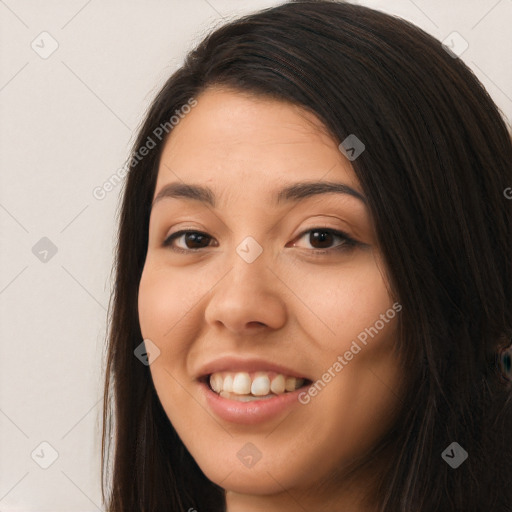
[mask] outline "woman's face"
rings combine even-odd
[[[160,351],[150,366],[153,382],[165,411],[184,444],[209,479],[236,495],[280,495],[296,498],[338,474],[339,470],[367,451],[390,427],[401,394],[400,369],[394,349],[396,324],[401,306],[390,297],[377,241],[363,193],[348,160],[314,115],[289,104],[221,89],[208,89],[173,129],[162,153],[150,221],[147,257],[140,283],[138,302],[141,331]],[[322,185],[299,187],[305,183],[336,183],[329,193]],[[211,195],[185,189],[184,185],[211,189]],[[184,229],[191,233],[176,235],[165,244],[166,239]],[[332,488],[341,489],[339,480]]]

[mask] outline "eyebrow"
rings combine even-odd
[[[285,203],[293,201],[297,202],[303,199],[317,195],[329,193],[334,193],[348,195],[357,198],[366,205],[367,203],[366,197],[346,184],[335,182],[328,182],[326,181],[314,182],[309,181],[296,183],[285,187],[278,192],[275,197],[275,206]],[[215,208],[216,206],[215,194],[209,187],[195,184],[187,184],[178,182],[174,182],[164,186],[159,192],[154,199],[151,207],[153,208],[155,204],[165,198],[184,198],[201,202]]]

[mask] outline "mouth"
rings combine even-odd
[[[241,402],[251,402],[255,401],[268,400],[284,395],[295,392],[312,384],[311,380],[304,377],[298,377],[272,371],[259,370],[250,372],[242,371],[225,371],[212,373],[202,376],[199,380],[209,388],[209,390],[224,399]]]

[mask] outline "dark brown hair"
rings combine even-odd
[[[384,472],[375,492],[381,511],[403,512],[466,511],[510,512],[512,500],[512,398],[510,382],[502,377],[497,353],[512,340],[512,203],[502,192],[512,185],[512,143],[501,113],[470,69],[426,32],[399,18],[358,5],[325,0],[291,2],[236,19],[210,33],[186,58],[184,65],[169,78],[151,105],[134,144],[132,159],[155,130],[191,99],[215,84],[296,104],[316,114],[339,143],[354,133],[367,148],[352,164],[367,199],[393,291],[403,307],[399,321],[397,346],[402,358],[408,389],[398,421],[384,441],[393,448],[388,471]],[[130,170],[125,183],[119,222],[115,285],[111,303],[103,421],[102,464],[102,493],[107,479],[107,508],[108,512],[225,511],[224,491],[205,477],[177,435],[157,397],[148,368],[134,356],[134,349],[142,342],[137,309],[138,287],[147,252],[149,215],[164,139],[158,140],[156,146]],[[453,442],[459,443],[470,455],[461,466],[453,470],[440,455]],[[108,458],[113,443],[113,460]]]

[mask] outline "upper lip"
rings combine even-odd
[[[210,361],[202,365],[197,372],[197,378],[201,379],[213,373],[225,371],[245,372],[262,371],[271,371],[288,376],[307,379],[309,380],[307,376],[295,369],[268,361],[262,358],[255,357],[247,358],[243,358],[239,356],[223,356]]]

